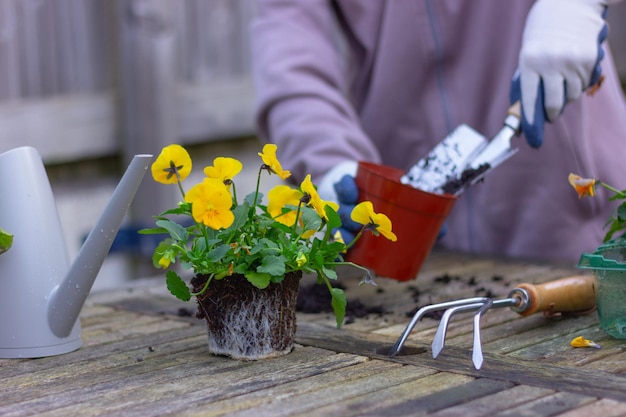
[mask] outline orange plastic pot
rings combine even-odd
[[[456,202],[457,197],[426,192],[401,183],[400,179],[403,174],[401,170],[387,166],[364,162],[359,162],[356,178],[360,201],[371,201],[376,212],[386,214],[392,222],[392,229],[397,237],[397,242],[392,242],[381,236],[375,236],[369,232],[364,233],[348,253],[347,260],[368,268],[378,276],[392,278],[403,282],[416,278],[423,263],[431,251],[448,214]]]

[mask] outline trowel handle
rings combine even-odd
[[[521,104],[520,100],[518,100],[509,107],[506,114],[511,115],[516,117],[521,120]]]
[[[582,314],[594,310],[596,304],[594,276],[578,275],[564,278],[536,285],[528,284],[527,283],[521,284],[509,294],[509,298],[519,298],[519,304],[511,308],[521,315],[526,316],[539,311],[551,314],[565,312],[578,313]]]

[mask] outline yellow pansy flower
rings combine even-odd
[[[331,206],[336,212],[340,206],[337,203],[323,200],[320,197],[316,189],[311,180],[311,176],[312,175],[308,174],[303,181],[300,186],[303,193],[309,196],[309,200],[307,205],[313,208],[321,218],[328,220],[325,210],[325,206]]]
[[[152,176],[156,182],[167,184],[173,184],[185,180],[190,173],[192,168],[192,161],[187,151],[181,145],[173,144],[163,148],[161,152],[151,167]]]
[[[264,164],[268,167],[270,171],[274,173],[284,180],[291,176],[291,172],[287,170],[283,170],[282,166],[278,160],[276,155],[277,145],[273,144],[266,144],[263,148],[261,153],[258,153],[262,160]]]
[[[290,187],[286,185],[277,185],[268,192],[268,204],[267,208],[270,215],[277,221],[288,226],[293,226],[296,220],[297,211],[294,209],[287,212],[283,213],[283,208],[290,206],[298,207],[302,194],[299,190]]]
[[[242,163],[236,159],[228,157],[219,157],[214,159],[213,166],[208,166],[204,168],[204,174],[209,178],[219,179],[225,183],[230,183],[235,176],[240,173],[243,167]]]
[[[397,241],[397,236],[392,231],[392,224],[389,218],[385,215],[381,213],[376,213],[373,208],[373,204],[369,201],[358,203],[351,213],[351,219],[356,222],[365,226],[373,229],[381,234],[388,239],[393,242]]]
[[[185,201],[192,204],[192,215],[195,221],[203,224],[215,230],[228,227],[234,222],[234,215],[231,210],[233,202],[228,188],[221,180],[213,178],[205,178],[203,182],[196,185],[187,192],[185,196]]]
[[[570,343],[572,347],[586,347],[601,348],[601,346],[594,342],[590,340],[586,339],[582,336],[579,336],[572,340]]]
[[[586,196],[594,197],[595,193],[595,186],[598,180],[594,179],[583,178],[576,174],[570,173],[568,177],[568,181],[574,188],[578,194],[579,198]]]

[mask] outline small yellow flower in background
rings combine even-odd
[[[302,267],[307,262],[307,258],[305,254],[301,252],[299,252],[296,258],[296,262],[299,267]]]
[[[568,177],[568,181],[574,188],[578,194],[579,198],[586,196],[594,197],[595,193],[595,186],[598,180],[594,179],[583,178],[575,174],[570,173]]]
[[[214,159],[213,166],[208,166],[204,168],[204,174],[209,178],[219,179],[225,183],[229,184],[235,176],[241,172],[243,168],[243,164],[237,159],[226,157],[219,157]]]
[[[185,196],[185,201],[192,204],[192,216],[196,222],[202,223],[215,230],[229,227],[234,221],[234,215],[231,210],[233,202],[232,197],[228,188],[221,180],[213,178],[205,178],[203,182],[196,185],[189,190]]]
[[[578,194],[579,199],[586,196],[595,197],[595,192],[597,187],[601,187],[614,194],[608,198],[609,201],[620,200],[626,200],[626,190],[620,190],[606,183],[594,178],[584,178],[571,172],[568,177],[569,182],[574,188]],[[604,243],[613,239],[614,234],[622,231],[626,229],[626,201],[622,201],[619,205],[612,213],[609,218],[604,227],[608,229],[603,239]],[[626,234],[622,234],[622,238],[626,238]]]
[[[268,204],[267,208],[270,215],[277,221],[287,226],[293,226],[296,221],[297,210],[295,209],[299,204],[302,193],[298,190],[285,185],[277,185],[268,192]],[[283,213],[283,209],[288,206],[294,206],[294,208],[287,212]]]
[[[333,236],[333,240],[337,242],[341,243],[345,245],[345,241],[342,234],[341,234],[340,230],[336,230]],[[347,250],[345,250],[341,252],[343,253],[347,253]]]
[[[155,181],[164,184],[174,184],[180,181],[184,181],[190,173],[192,168],[192,161],[187,151],[181,145],[173,144],[163,148],[161,152],[151,167],[152,176]]]
[[[328,220],[325,209],[327,205],[331,207],[336,211],[338,210],[339,206],[337,203],[329,201],[322,200],[319,195],[316,189],[311,180],[311,176],[309,173],[305,178],[301,184],[301,188],[302,192],[309,196],[309,200],[307,205],[313,208],[319,216],[326,220]]]
[[[291,176],[291,172],[287,170],[283,170],[282,166],[278,160],[276,155],[277,145],[273,144],[266,144],[263,148],[262,152],[257,154],[261,157],[263,162],[269,169],[269,170],[277,175],[283,180],[287,179]]]
[[[586,339],[585,340],[583,336],[579,336],[574,339],[570,343],[572,347],[586,347],[601,348],[601,346],[594,342],[590,340]]]
[[[393,242],[397,241],[397,236],[392,231],[392,224],[389,218],[385,215],[381,213],[376,213],[373,208],[373,204],[369,201],[365,201],[356,205],[351,214],[351,219],[356,222],[363,225],[370,226],[375,230],[391,241]]]
[[[168,257],[164,256],[159,259],[158,263],[163,269],[167,269],[171,263],[170,259]]]

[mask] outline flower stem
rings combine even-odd
[[[355,237],[351,242],[346,245],[346,250],[350,249],[359,239],[367,228],[367,225],[363,225]]]
[[[621,194],[621,191],[611,186],[610,185],[600,181],[599,184],[606,189],[615,193],[616,194]]]
[[[235,208],[238,204],[237,197],[236,186],[234,182],[231,182],[232,187],[233,191],[233,204]]]
[[[178,186],[184,200],[185,194],[185,192],[182,186],[182,184],[180,180],[180,179],[177,178],[177,182]]]
[[[202,289],[196,293],[192,292],[191,293],[192,296],[197,296],[203,294],[207,289],[211,280],[213,279],[214,275],[215,274],[210,274],[210,275],[207,279]]]
[[[256,207],[259,193],[261,177],[262,171],[265,169],[266,165],[262,165],[258,172],[256,186],[253,203],[252,208]],[[254,210],[251,211],[254,212]]]

